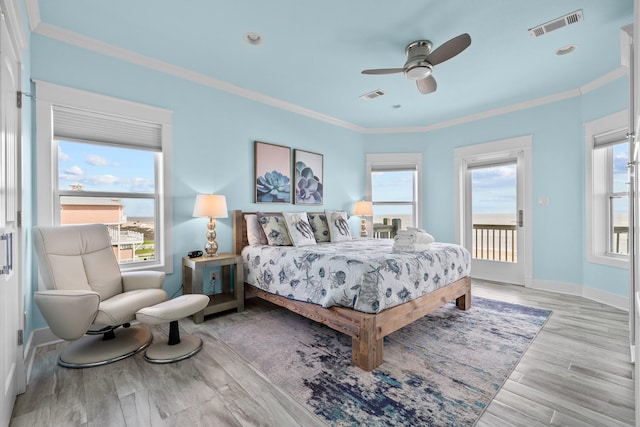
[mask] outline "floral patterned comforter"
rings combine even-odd
[[[434,242],[427,251],[392,253],[393,239],[355,239],[336,243],[324,243],[303,247],[281,246],[247,246],[242,251],[244,267],[244,281],[263,290],[296,300],[309,302],[328,307],[338,305],[369,313],[376,313],[424,295],[470,274],[470,253],[464,248],[455,244]]]

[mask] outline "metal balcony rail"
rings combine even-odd
[[[517,240],[516,225],[478,224],[473,224],[473,258],[478,259],[492,260],[508,262],[517,262],[517,255],[516,244]]]

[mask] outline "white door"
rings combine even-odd
[[[23,346],[18,341],[18,334],[23,328],[22,314],[23,308],[21,269],[21,232],[18,220],[21,203],[20,184],[20,168],[19,139],[20,113],[16,101],[20,81],[19,66],[16,54],[10,41],[9,34],[5,20],[2,15],[0,33],[0,397],[0,426],[8,425],[16,395],[24,385]]]
[[[527,175],[530,146],[530,137],[465,147],[456,150],[456,162],[459,178],[458,235],[461,242],[471,253],[472,260],[471,275],[475,278],[520,285],[524,285],[530,283],[530,206],[525,202],[531,198],[526,195],[531,187],[527,185]]]

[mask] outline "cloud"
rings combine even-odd
[[[119,178],[112,175],[98,175],[100,176],[91,177],[96,180],[95,181],[96,183],[103,184],[112,184],[116,183],[120,180]]]
[[[65,170],[65,173],[69,175],[77,176],[81,176],[83,175],[83,171],[82,170],[79,166],[75,165]]]
[[[58,149],[58,157],[59,161],[66,161],[70,160],[70,156],[66,155],[68,154],[63,153],[62,149],[59,146]]]
[[[112,165],[112,163],[107,159],[103,157],[96,155],[90,155],[86,156],[85,161],[90,164],[96,166],[105,166]]]

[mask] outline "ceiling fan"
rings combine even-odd
[[[362,74],[380,75],[385,74],[404,73],[405,77],[411,80],[415,80],[419,91],[423,94],[428,94],[434,92],[437,88],[437,84],[432,74],[433,67],[457,55],[467,48],[471,43],[471,38],[466,32],[447,41],[436,49],[432,51],[432,43],[427,40],[420,40],[410,43],[406,48],[407,60],[402,68],[376,69],[363,70]]]

